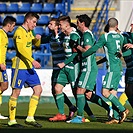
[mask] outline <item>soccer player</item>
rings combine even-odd
[[[109,106],[102,98],[95,94],[94,93],[94,89],[95,87],[97,74],[98,70],[95,57],[95,54],[92,54],[92,55],[83,59],[81,63],[82,64],[81,69],[80,75],[79,76],[77,92],[77,109],[78,107],[77,115],[75,118],[67,122],[74,123],[80,123],[84,122],[82,120],[84,116],[83,111],[85,104],[86,99],[103,107],[109,112],[110,110]],[[78,49],[82,52],[84,52],[91,48],[95,43],[95,39],[92,33],[89,29],[89,28],[91,21],[90,17],[89,17],[85,14],[77,16],[76,15],[77,21],[77,26],[79,30],[83,33],[83,35],[81,39],[81,47],[79,44]]]
[[[123,44],[123,38],[120,34],[116,32],[118,28],[118,20],[115,18],[110,18],[108,21],[109,28],[109,32],[102,35],[101,36],[98,41],[93,47],[89,49],[85,52],[83,53],[82,57],[84,58],[91,55],[92,53],[96,52],[99,48],[104,46],[105,51],[107,59],[108,67],[107,72],[103,81],[103,85],[102,92],[103,96],[108,99],[108,100],[112,102],[112,105],[114,117],[113,119],[105,123],[110,124],[117,123],[115,124],[121,123],[124,121],[127,116],[129,112],[129,110],[124,107],[119,101],[116,95],[117,93],[117,92],[119,81],[122,75],[122,66],[120,58],[116,56],[117,51],[118,52],[121,52],[121,48]]]
[[[80,37],[78,33],[77,34],[76,29],[70,26],[71,22],[71,20],[69,16],[61,16],[59,19],[60,27],[61,31],[66,34],[63,44],[65,51],[65,61],[61,63],[58,64],[59,67],[62,68],[59,73],[57,80],[57,82],[55,86],[56,97],[59,113],[53,117],[48,120],[53,121],[65,121],[66,119],[66,115],[64,113],[64,96],[62,92],[66,84],[70,83],[70,84],[72,88],[73,94],[76,93],[73,91],[76,91],[75,82],[77,77],[78,71],[78,65],[75,65],[73,61],[74,57],[78,54],[77,53],[73,53],[70,44],[70,40],[77,41],[79,41]]]
[[[22,26],[19,26],[14,34],[13,38],[14,40],[16,51],[16,55],[12,60],[12,70],[11,81],[12,93],[9,100],[9,117],[8,126],[12,127],[23,128],[23,125],[18,124],[15,118],[17,105],[17,100],[24,84],[25,83],[33,89],[33,93],[30,99],[29,106],[28,115],[25,121],[25,124],[31,125],[35,127],[42,127],[42,125],[41,125],[35,121],[34,117],[35,111],[36,111],[40,96],[42,91],[42,87],[41,87],[39,78],[34,68],[41,68],[41,66],[37,61],[32,58],[32,45],[39,46],[41,41],[41,39],[39,39],[39,35],[36,39],[33,35],[32,31],[36,25],[37,21],[39,18],[38,14],[29,12],[27,13],[26,14]]]
[[[6,72],[6,53],[8,45],[8,39],[7,34],[8,32],[12,32],[14,28],[16,23],[16,19],[14,17],[10,16],[6,16],[4,20],[3,21],[3,26],[0,30],[0,106],[2,103],[2,94],[6,89],[7,91],[8,85],[8,76]],[[5,117],[0,114],[0,119],[6,119],[9,117]]]
[[[57,18],[52,18],[49,23],[48,26],[49,30],[51,31],[50,35],[46,36],[42,36],[41,41],[41,43],[50,43],[50,47],[52,55],[53,69],[51,80],[52,88],[52,93],[55,100],[56,106],[57,104],[57,103],[55,91],[55,87],[57,80],[58,75],[60,71],[60,68],[56,65],[59,63],[63,62],[65,59],[65,53],[63,45],[63,41],[64,41],[65,34],[59,30],[59,22]],[[68,119],[70,119],[74,114],[77,110],[77,109],[71,102],[65,93],[63,91],[64,98],[64,102],[69,108],[69,114]],[[58,109],[58,106],[57,107]]]
[[[133,51],[133,48],[132,50],[133,46],[133,21],[130,26],[131,26],[131,28],[130,32],[123,32],[122,34],[124,37],[124,43],[123,43],[124,45],[122,50],[123,54],[122,53],[125,62],[126,64],[125,80],[125,91],[126,95],[128,98],[128,100],[132,108],[133,108],[133,88],[132,90],[133,86],[133,72],[132,74],[133,66],[133,61],[132,63],[133,59],[132,55]]]

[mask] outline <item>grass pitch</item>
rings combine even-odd
[[[0,133],[6,133],[4,132],[11,133],[9,132],[16,133],[22,132],[25,133],[53,133],[57,132],[64,133],[75,133],[80,132],[80,133],[84,132],[88,133],[92,133],[99,132],[97,133],[103,132],[101,133],[108,132],[114,132],[112,133],[119,132],[121,133],[126,132],[133,132],[133,126],[132,117],[133,111],[130,106],[131,105],[126,105],[126,106],[130,111],[130,113],[127,118],[126,121],[121,124],[115,124],[109,125],[105,124],[105,121],[107,121],[107,115],[106,111],[102,108],[95,104],[89,104],[93,112],[97,119],[97,122],[88,122],[80,124],[74,124],[63,122],[50,122],[49,123],[48,118],[53,116],[58,113],[58,111],[54,103],[43,103],[39,104],[35,115],[35,119],[36,119],[38,123],[42,124],[43,127],[38,129],[28,125],[25,125],[24,122],[27,115],[28,107],[28,103],[18,103],[17,108],[17,110],[16,119],[18,123],[23,125],[26,126],[24,129],[14,129],[8,126],[7,124],[8,120],[0,120]],[[3,116],[8,116],[8,105],[7,103],[3,103],[0,109]],[[68,116],[68,109],[65,105],[65,112]],[[87,114],[85,112],[85,118],[88,118]]]

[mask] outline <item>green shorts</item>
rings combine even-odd
[[[126,69],[125,76],[125,83],[129,84],[133,84],[133,68],[129,69]]]
[[[57,83],[63,85],[64,86],[69,83],[70,83],[72,88],[73,88],[77,87],[75,86],[76,84],[76,80],[78,71],[75,70],[77,69],[65,67],[64,68],[60,70],[59,75],[58,73]]]
[[[103,81],[103,88],[110,89],[108,90],[113,89],[117,91],[119,83],[120,80],[122,76],[122,72],[120,71],[118,72],[107,72],[107,75],[106,73],[105,77]]]
[[[84,89],[92,91],[94,90],[94,87],[96,83],[97,71],[85,71],[87,72],[82,72],[79,78],[78,87],[82,88],[86,88]]]

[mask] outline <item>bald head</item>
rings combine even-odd
[[[116,28],[114,27],[118,26],[118,20],[115,18],[110,18],[108,21],[109,27],[112,28]]]

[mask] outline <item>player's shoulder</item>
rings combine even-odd
[[[78,38],[76,37],[80,38],[80,36],[78,32],[76,31],[72,31],[70,34],[70,38],[73,38],[75,37]]]
[[[4,34],[3,33],[2,29],[0,29],[0,35]]]

